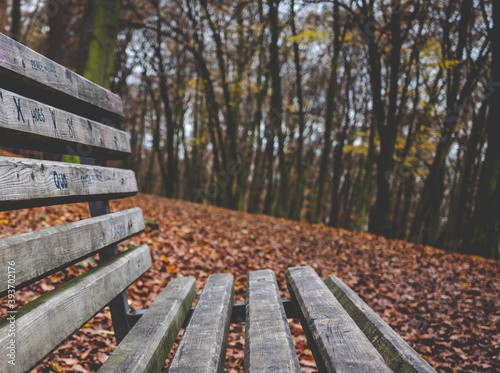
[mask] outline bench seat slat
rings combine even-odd
[[[248,296],[246,310],[245,355],[245,372],[301,372],[299,363],[279,291],[274,272],[269,269],[250,272],[248,279]]]
[[[169,373],[205,373],[224,372],[226,350],[229,327],[234,295],[234,279],[232,274],[216,274],[209,276],[192,316],[169,368]]]
[[[159,372],[163,366],[171,348],[196,296],[196,280],[192,277],[183,277],[172,280],[156,299],[147,311],[127,335],[110,357],[99,370],[98,373],[113,372]]]
[[[301,267],[289,268],[286,273],[289,291],[299,313],[303,327],[320,372],[392,372],[380,355],[326,286],[312,268],[308,267]]]
[[[0,239],[0,262],[6,263],[12,261],[16,262],[16,276],[14,284],[18,290],[27,285],[81,260],[108,246],[122,241],[144,230],[145,226],[141,208],[134,208],[99,217],[87,219],[63,225]],[[0,296],[5,296],[8,286],[7,282],[2,282],[0,286]]]
[[[131,151],[129,140],[126,132],[111,127],[24,97],[5,90],[0,89],[0,146],[15,147],[62,153],[64,154],[90,156],[97,158],[118,159],[126,157]]]
[[[325,283],[335,296],[340,303],[383,357],[389,367],[396,372],[422,372],[431,373],[436,371],[412,348],[384,321],[356,294],[345,284],[335,276],[331,275],[325,279]]]
[[[77,202],[83,202],[101,199],[108,199],[121,198],[134,195],[138,192],[134,171],[94,166],[86,166],[61,162],[39,161],[18,158],[0,157],[0,211],[40,206]]]
[[[101,266],[91,270],[20,308],[15,316],[16,320],[16,365],[10,367],[9,372],[24,372],[29,370],[69,336],[70,336],[110,302],[115,297],[151,267],[151,256],[147,246],[141,246],[125,252],[105,263]],[[8,333],[10,322],[7,316],[0,320],[0,348],[6,351],[10,339]]]
[[[77,109],[83,116],[87,111],[89,116],[95,112],[101,118],[91,118],[97,120],[104,118],[123,118],[123,104],[119,96],[58,64],[10,38],[0,33],[0,78],[2,78],[2,87],[61,108],[58,104]]]

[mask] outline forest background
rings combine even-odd
[[[318,1],[280,0],[231,1],[183,0],[111,0],[1,0],[0,5],[0,31],[119,94],[124,100],[126,118],[116,125],[130,133],[133,153],[124,165],[136,172],[143,192],[246,211],[318,223],[426,244],[452,251],[498,259],[500,243],[500,15],[500,3],[490,0],[408,0],[404,1],[344,0]]]

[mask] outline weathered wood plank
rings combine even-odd
[[[137,186],[134,171],[94,166],[86,166],[59,162],[39,161],[6,157],[0,157],[0,210],[4,210],[76,202],[85,202],[104,198],[109,199],[127,197],[137,193]]]
[[[1,88],[9,90],[63,109],[70,108],[78,110],[80,115],[85,116],[87,110],[89,115],[93,115],[97,111],[95,120],[106,118],[114,119],[123,117],[123,105],[121,100],[118,96],[43,56],[23,45],[0,33],[0,76],[2,80]]]
[[[188,326],[185,331],[179,346],[169,367],[169,373],[205,373],[224,372],[227,339],[234,295],[233,275],[229,274],[217,274],[209,276]]]
[[[81,260],[112,244],[123,241],[144,230],[144,220],[140,207],[99,217],[88,219],[50,228],[0,239],[0,263],[15,262],[16,271],[15,286],[17,290],[27,285]],[[0,296],[4,296],[7,290],[8,284],[7,279],[0,283]]]
[[[93,269],[29,303],[9,316],[15,316],[16,366],[9,366],[9,372],[27,372],[57,346],[89,320],[118,294],[149,269],[151,265],[151,259],[149,250],[147,246],[142,246],[126,252],[97,268]],[[0,320],[0,348],[5,352],[12,337],[8,336],[10,321],[7,316]]]
[[[288,286],[290,293],[298,311],[310,347],[313,352],[319,372],[391,372],[380,355],[326,286],[311,267],[296,267],[288,269],[286,273]]]
[[[16,147],[41,150],[66,154],[84,156],[91,156],[95,158],[104,158],[117,159],[126,157],[131,151],[129,140],[126,132],[86,119],[82,117],[24,97],[5,90],[0,89],[0,146]]]
[[[99,373],[112,372],[119,372],[123,373],[132,372],[159,372],[162,368],[187,314],[196,296],[197,291],[195,278],[190,277],[173,279],[157,298],[109,358],[98,371]]]
[[[384,321],[356,294],[336,276],[331,275],[325,279],[325,283],[340,303],[378,351],[384,359],[387,365],[395,372],[436,372],[433,368],[412,348]]]
[[[245,356],[245,372],[301,372],[299,363],[283,305],[274,272],[268,269],[248,273],[248,292],[246,310]]]

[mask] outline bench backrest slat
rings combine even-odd
[[[108,246],[125,240],[144,230],[144,219],[140,208],[133,208],[105,216],[87,219],[63,225],[0,239],[0,261],[6,263],[14,260],[16,264],[16,275],[14,285],[17,290],[88,257]],[[0,297],[5,296],[9,285],[5,282],[0,284]]]
[[[99,158],[118,159],[128,156],[131,152],[130,143],[126,132],[118,130],[114,128],[56,108],[2,89],[0,88],[0,146],[25,148],[65,154],[90,156]]]
[[[56,162],[44,161],[36,161],[16,158],[0,157],[0,211],[39,206],[43,206],[66,203],[91,201],[104,198],[109,199],[120,198],[135,195],[138,190],[134,172],[129,170]]]
[[[10,367],[9,372],[27,372],[41,359],[88,321],[99,311],[151,267],[150,251],[146,245],[129,250],[105,263],[101,266],[89,271],[20,308],[15,316],[16,328],[16,365]],[[2,318],[0,322],[0,348],[6,352],[11,339],[8,332],[10,324],[9,318]]]
[[[109,200],[131,196],[138,192],[134,171],[98,166],[103,159],[123,159],[132,152],[127,133],[114,128],[123,120],[123,103],[118,96],[59,65],[0,33],[0,146],[80,156],[80,164],[20,158],[0,157],[0,211],[78,202],[89,202],[91,218],[86,220],[10,237],[0,240],[0,259],[8,263],[16,262],[16,282],[0,286],[0,295],[5,296],[9,291],[7,285],[15,286],[16,290],[46,277],[95,253],[99,254],[99,266],[45,294],[20,308],[16,315],[16,364],[12,372],[23,372],[29,370],[102,309],[109,305],[116,342],[120,342],[130,330],[128,301],[125,289],[151,267],[152,259],[147,246],[131,249],[120,255],[117,244],[145,229],[142,211],[138,208],[110,214]],[[7,351],[10,340],[8,336],[10,322],[8,315],[0,319],[0,348]]]
[[[0,33],[0,77],[3,88],[59,108],[70,108],[77,114],[99,121],[105,118],[116,121],[123,117],[123,105],[121,100],[118,96],[56,63],[8,37]]]

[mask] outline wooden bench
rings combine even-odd
[[[435,372],[432,368],[353,292],[335,276],[330,276],[323,282],[311,267],[289,268],[286,274],[291,299],[282,299],[274,273],[268,269],[249,273],[247,301],[233,304],[234,287],[232,274],[214,274],[209,276],[195,307],[191,308],[198,291],[193,277],[177,278],[171,281],[146,312],[129,313],[125,290],[151,267],[152,260],[148,246],[141,246],[119,253],[117,244],[144,230],[143,216],[139,207],[110,214],[108,200],[134,195],[138,191],[133,171],[99,166],[102,160],[124,158],[131,152],[127,134],[110,126],[123,118],[123,107],[119,97],[0,34],[0,145],[80,156],[81,164],[0,157],[0,211],[77,202],[89,202],[90,219],[0,239],[0,261],[4,275],[0,284],[0,295],[11,300],[12,309],[0,321],[1,372],[27,372],[108,304],[118,346],[98,372],[127,372],[160,371],[181,328],[186,328],[169,367],[169,372],[223,372],[230,322],[245,322],[245,372],[301,372],[287,318],[300,318],[319,370],[323,372]],[[100,265],[17,309],[13,292],[97,253],[100,257]]]

